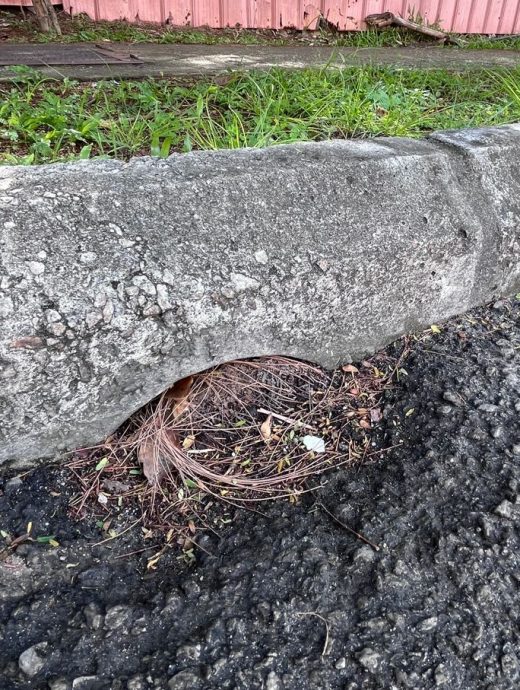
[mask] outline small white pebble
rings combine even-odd
[[[265,250],[258,250],[254,255],[255,260],[259,263],[265,266],[268,262],[268,256]]]
[[[45,266],[42,262],[36,261],[29,261],[28,264],[29,269],[33,275],[39,275],[43,274],[45,270]]]

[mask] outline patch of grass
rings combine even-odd
[[[27,41],[41,43],[58,41],[67,43],[107,41],[133,43],[150,42],[164,44],[264,44],[277,45],[300,44],[322,44],[349,47],[393,47],[415,45],[437,45],[435,41],[414,32],[399,28],[347,32],[283,30],[262,30],[234,28],[218,29],[164,26],[147,23],[131,23],[124,21],[93,21],[85,15],[71,17],[65,13],[60,13],[60,23],[63,32],[63,36],[42,33],[29,15],[25,20],[19,13],[0,12],[0,17],[8,26],[4,39],[13,42]],[[461,47],[473,49],[507,49],[520,50],[520,37],[500,40],[494,40],[486,36],[453,34]]]
[[[483,49],[506,50],[520,50],[520,36],[516,37],[502,37],[498,40],[484,35],[468,35],[463,37],[464,47],[470,49]]]
[[[515,98],[511,85],[520,85],[520,70],[503,73],[502,77],[483,71],[462,74],[437,70],[399,70],[384,68],[363,67],[342,70],[310,69],[298,71],[275,69],[268,72],[235,73],[216,81],[201,81],[189,84],[165,80],[81,83],[44,78],[25,72],[15,81],[0,85],[0,163],[41,163],[95,156],[107,156],[124,159],[141,154],[161,156],[198,149],[262,147],[289,142],[388,135],[418,137],[433,130],[499,124],[520,120],[520,99]]]

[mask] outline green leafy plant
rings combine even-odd
[[[363,67],[343,69],[274,70],[230,74],[218,84],[209,79],[186,84],[164,79],[156,80],[86,83],[47,78],[33,71],[22,70],[12,82],[0,84],[0,162],[10,164],[33,164],[103,156],[126,159],[134,155],[150,155],[164,158],[172,153],[203,149],[263,147],[292,142],[382,135],[419,137],[432,130],[506,123],[520,120],[520,70],[499,72],[479,71],[461,74],[439,70],[400,70],[388,68]]]

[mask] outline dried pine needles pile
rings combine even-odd
[[[310,489],[309,478],[341,465],[353,464],[380,452],[372,446],[372,431],[381,418],[381,398],[401,363],[383,354],[356,367],[350,364],[330,372],[308,363],[283,357],[267,357],[254,360],[229,362],[179,382],[140,411],[100,447],[78,451],[69,464],[81,486],[71,506],[80,517],[96,506],[97,516],[104,519],[122,510],[133,501],[139,503],[145,528],[166,530],[170,534],[188,534],[207,522],[207,509],[218,500],[240,505],[281,498],[296,502],[303,492]]]

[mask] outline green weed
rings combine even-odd
[[[283,70],[230,74],[222,85],[209,80],[186,84],[166,80],[81,83],[44,78],[25,71],[10,83],[0,84],[0,162],[30,164],[99,156],[108,156],[123,159],[143,154],[165,157],[171,153],[191,150],[271,146],[289,142],[386,135],[420,137],[431,130],[501,124],[520,120],[520,70],[498,73],[479,71],[464,74],[435,70],[399,70],[384,68],[363,67],[338,70],[329,69]]]

